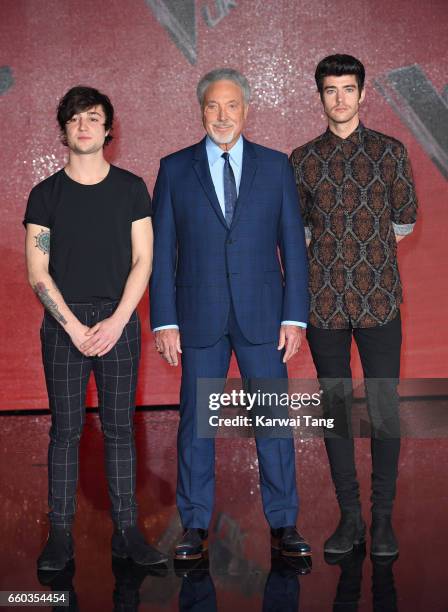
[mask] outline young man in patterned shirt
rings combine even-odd
[[[325,443],[341,514],[339,526],[323,547],[326,553],[344,553],[365,540],[365,524],[362,518],[351,428],[351,405],[352,391],[350,361],[352,336],[357,344],[363,369],[372,431],[371,445],[372,461],[372,554],[382,556],[397,555],[398,547],[391,522],[400,446],[397,385],[400,365],[401,325],[399,306],[402,301],[402,290],[397,262],[397,243],[412,232],[416,218],[417,204],[410,165],[405,147],[395,139],[365,127],[359,120],[359,108],[365,97],[365,70],[361,62],[350,55],[335,55],[324,58],[318,65],[314,76],[328,122],[328,130],[312,141],[294,150],[291,157],[299,192],[309,252],[309,286],[311,302],[307,337],[323,393],[323,407],[326,415],[335,419],[336,430],[325,432]]]

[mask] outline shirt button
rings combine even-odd
[[[233,244],[234,240],[233,242],[233,239],[229,238],[227,241],[227,244]]]

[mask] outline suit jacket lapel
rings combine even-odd
[[[257,158],[255,150],[251,142],[244,138],[243,158],[241,178],[238,198],[234,215],[231,227],[233,227],[238,221],[242,210],[246,204],[248,199],[257,168]]]
[[[207,196],[219,219],[227,229],[227,224],[223,215],[215,190],[211,176],[209,166],[205,144],[205,138],[197,144],[194,153],[194,159],[193,166],[204,190]]]

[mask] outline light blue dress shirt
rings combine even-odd
[[[223,176],[225,160],[221,155],[225,152],[207,136],[206,139],[206,149],[211,176],[217,197],[224,217],[225,217],[224,184]],[[243,139],[241,135],[238,140],[232,148],[228,151],[229,155],[229,161],[233,171],[236,185],[237,195],[239,195],[243,157]]]
[[[206,139],[206,150],[209,166],[211,176],[219,204],[225,218],[224,183],[223,179],[224,159],[222,155],[224,151],[207,136]],[[244,143],[241,135],[229,152],[229,161],[233,171],[238,195],[240,186],[243,160],[243,153]],[[282,321],[280,325],[294,325],[306,328],[306,324],[301,322],[293,321]],[[153,332],[165,329],[178,329],[178,325],[166,325],[154,328]]]

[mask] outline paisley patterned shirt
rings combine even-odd
[[[325,133],[293,151],[290,158],[295,174],[307,238],[311,239],[309,251],[310,324],[325,329],[342,329],[352,327],[372,327],[385,324],[393,319],[402,300],[402,288],[398,269],[396,235],[405,235],[411,232],[416,221],[417,203],[411,168],[404,145],[395,139],[360,125],[347,139],[342,139],[328,129]]]

